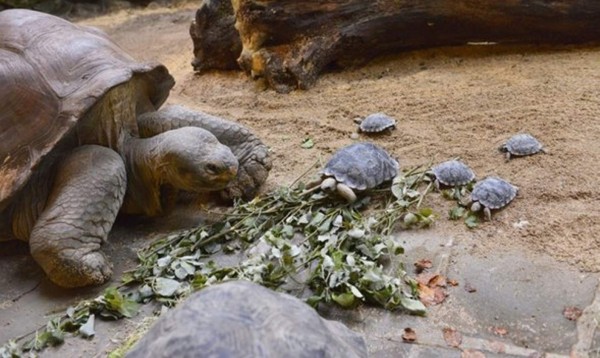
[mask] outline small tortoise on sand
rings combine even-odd
[[[383,113],[375,113],[368,116],[362,120],[359,119],[355,121],[359,125],[358,130],[359,132],[372,133],[380,133],[385,131],[394,129],[396,126],[396,121],[392,118]]]
[[[437,165],[432,168],[432,172],[435,177],[435,187],[439,190],[441,185],[451,187],[466,185],[475,179],[475,174],[467,165],[460,161],[456,160],[451,160],[444,162]]]
[[[471,194],[471,211],[476,212],[483,209],[486,220],[491,220],[491,210],[499,209],[509,204],[515,197],[519,188],[498,177],[487,177],[475,185]]]
[[[75,25],[54,16],[26,10],[4,10],[0,15],[0,164],[0,240],[17,239],[28,241],[32,255],[54,283],[66,287],[77,287],[104,283],[111,275],[111,264],[100,249],[119,213],[154,216],[164,213],[173,203],[178,190],[193,192],[223,190],[232,195],[252,196],[264,181],[271,166],[266,146],[246,129],[237,124],[177,107],[156,111],[167,98],[174,81],[165,67],[157,63],[141,64],[136,62],[99,30]]]
[[[356,200],[356,195],[353,190],[361,190],[372,189],[385,182],[392,179],[397,175],[399,168],[398,162],[394,159],[383,149],[374,144],[367,142],[353,144],[343,148],[336,152],[329,161],[321,172],[322,180],[320,185],[323,190],[329,192],[335,191],[351,203]]]
[[[206,288],[194,294],[177,307],[158,320],[125,357],[129,358],[188,357],[284,357],[312,358],[317,357],[348,358],[368,357],[366,346],[363,338],[340,323],[321,318],[314,309],[293,296],[275,292],[259,285],[246,281],[231,281]]]
[[[517,134],[507,140],[507,142],[498,149],[505,154],[507,162],[513,156],[526,156],[535,154],[539,152],[545,153],[545,151],[542,146],[542,145],[536,138],[529,134]]]

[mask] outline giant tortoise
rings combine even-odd
[[[206,288],[194,294],[179,306],[158,320],[125,357],[130,358],[151,358],[174,357],[182,358],[203,357],[282,357],[309,358],[318,357],[341,358],[352,358],[367,357],[367,351],[364,339],[339,322],[326,320],[320,317],[314,309],[298,299],[289,295],[272,291],[257,284],[246,281],[231,281]]]
[[[176,193],[181,190],[193,192],[223,190],[226,195],[252,197],[265,180],[271,166],[267,147],[247,129],[235,123],[177,107],[157,111],[168,96],[175,81],[163,65],[156,63],[138,63],[99,30],[76,25],[50,15],[27,10],[5,10],[0,13],[0,217],[0,239],[19,239],[29,242],[31,254],[53,282],[64,287],[76,287],[103,283],[111,276],[112,267],[100,249],[119,212],[152,216],[163,214],[172,204]]]

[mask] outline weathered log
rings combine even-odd
[[[237,29],[244,48],[238,61],[243,70],[254,77],[264,77],[271,86],[281,93],[296,88],[307,88],[314,84],[319,73],[328,65],[334,63],[342,65],[365,61],[382,54],[403,50],[436,46],[457,45],[473,42],[570,44],[600,40],[600,0],[505,0],[424,0],[418,1],[394,0],[232,0]],[[232,40],[228,37],[220,37],[217,42],[224,41],[226,48]]]
[[[193,51],[194,57],[192,64],[195,71],[199,71],[210,69],[217,69],[226,70],[239,69],[237,61],[242,49],[240,37],[235,27],[235,17],[233,11],[231,0],[204,0],[196,13],[195,19],[190,26],[190,34],[192,38],[194,47]]]

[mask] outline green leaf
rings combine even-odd
[[[393,194],[395,198],[399,200],[403,200],[404,198],[402,186],[394,184],[391,187],[392,194]]]
[[[471,229],[476,228],[479,224],[479,220],[477,216],[475,215],[469,215],[464,221],[466,226]]]
[[[284,237],[287,238],[292,238],[294,235],[294,227],[291,225],[284,225],[281,232]]]
[[[354,239],[361,239],[365,237],[365,230],[357,228],[354,228],[349,231],[348,232],[348,236]]]
[[[134,316],[137,311],[138,306],[136,302],[127,298],[123,296],[123,294],[113,287],[108,287],[105,291],[102,297],[106,303],[106,310],[109,311],[104,313],[115,312],[122,316],[130,318]]]
[[[345,292],[347,293],[337,294],[332,294],[332,298],[334,302],[335,302],[339,305],[344,308],[350,308],[354,306],[355,305],[356,299],[354,294],[350,292]]]
[[[409,298],[404,296],[402,296],[400,300],[400,303],[403,308],[412,314],[424,316],[426,313],[426,308],[422,302],[418,300]]]
[[[314,147],[314,143],[312,139],[311,138],[308,138],[304,139],[301,145],[301,147],[305,149],[309,149]]]
[[[433,209],[431,208],[423,208],[419,210],[419,214],[424,217],[431,217],[433,214]]]
[[[349,288],[351,292],[355,297],[359,299],[363,299],[364,297],[363,295],[358,288],[353,285],[347,283],[346,286],[349,287]]]
[[[88,319],[86,323],[85,323],[79,328],[79,332],[84,338],[88,338],[94,336],[95,334],[94,327],[95,315],[91,314]]]
[[[449,218],[452,220],[457,220],[461,218],[467,213],[466,209],[460,206],[457,206],[449,210]]]
[[[164,297],[172,297],[180,287],[181,283],[175,280],[161,277],[157,277],[155,280],[153,285],[154,291],[157,294]]]

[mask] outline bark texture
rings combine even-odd
[[[360,63],[382,54],[417,48],[465,44],[471,42],[570,44],[597,41],[600,37],[600,2],[593,0],[510,0],[506,1],[488,0],[425,0],[421,1],[387,0],[232,0],[235,23],[243,47],[238,63],[243,70],[253,77],[264,77],[270,86],[279,92],[287,92],[295,88],[307,89],[314,84],[320,72],[331,63],[343,66]]]

